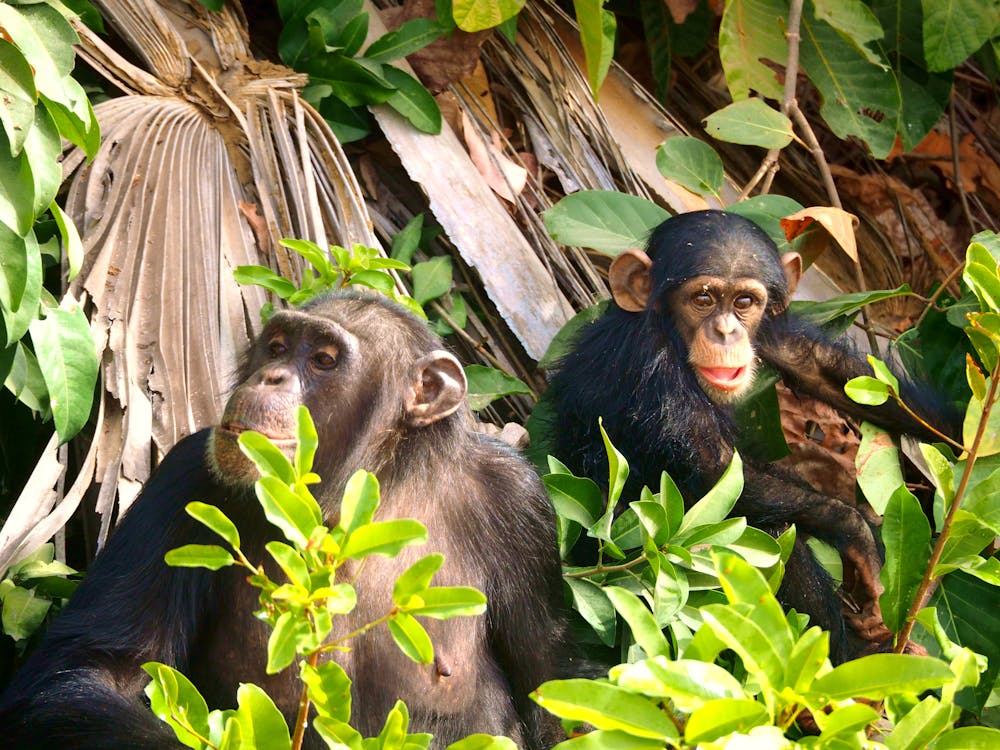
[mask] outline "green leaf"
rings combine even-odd
[[[994,728],[981,726],[969,726],[954,729],[941,735],[933,745],[934,750],[993,750],[1000,745],[1000,730]]]
[[[380,63],[362,58],[348,58],[341,55],[326,55],[316,58],[311,58],[295,68],[308,74],[313,85],[328,85],[333,95],[347,105],[353,107],[384,103],[396,93],[396,88],[384,73],[387,68]]]
[[[783,683],[785,651],[779,652],[778,647],[771,637],[747,612],[751,609],[745,606],[741,607],[711,604],[702,608],[701,613],[705,623],[722,642],[740,656],[748,672],[758,680],[776,688]]]
[[[279,616],[269,637],[267,649],[268,654],[266,670],[267,674],[276,674],[292,664],[295,659],[300,643],[309,638],[312,634],[308,621],[290,611],[286,611]]]
[[[497,399],[506,396],[514,394],[531,394],[530,388],[520,380],[500,370],[482,365],[469,365],[464,368],[468,384],[467,399],[471,409],[477,411],[484,408]]]
[[[233,272],[234,279],[240,285],[255,285],[263,287],[282,299],[286,299],[296,292],[297,288],[293,282],[277,274],[270,269],[259,265],[243,265],[237,267]]]
[[[783,83],[777,72],[787,66],[787,41],[784,36],[789,5],[783,0],[732,0],[725,4],[718,37],[720,58],[730,93],[735,101],[746,99],[752,90],[769,99],[780,101],[783,97]]]
[[[594,524],[601,514],[604,502],[600,488],[591,479],[562,473],[544,475],[542,479],[554,508],[559,515],[580,524],[587,529]]]
[[[879,599],[884,622],[890,631],[899,632],[905,623],[906,615],[920,585],[927,562],[931,536],[930,526],[917,498],[902,485],[890,496],[885,512],[881,533],[885,549],[885,564],[882,569],[880,578],[885,590]]]
[[[390,557],[396,556],[403,547],[426,542],[427,532],[423,524],[413,519],[398,519],[367,524],[358,528],[349,535],[340,553],[341,558],[359,559],[375,554]]]
[[[875,377],[881,382],[885,383],[894,393],[898,394],[900,389],[898,380],[885,363],[869,354],[867,359],[874,372]]]
[[[241,684],[237,692],[238,709],[235,714],[241,728],[244,748],[267,748],[267,750],[291,750],[291,740],[286,721],[271,699],[261,688],[253,684]]]
[[[785,683],[795,692],[801,694],[807,691],[813,680],[827,661],[829,654],[829,635],[818,627],[814,626],[807,629],[798,639],[793,646],[785,666]]]
[[[951,705],[944,705],[935,697],[926,697],[896,722],[892,732],[885,740],[889,750],[922,750],[928,747],[933,739],[951,726],[952,721],[951,717],[953,708]]]
[[[629,466],[627,460],[613,445],[603,426],[603,418],[598,418],[599,428],[607,455],[608,459],[609,472],[607,512],[612,513],[622,493],[629,474]]]
[[[197,736],[192,734],[188,728],[204,737],[209,735],[209,711],[205,701],[191,681],[180,672],[164,664],[155,662],[142,663],[142,668],[153,680],[145,687],[144,691],[150,701],[150,710],[162,721],[166,722],[173,730],[178,740],[191,748],[200,748],[204,746]],[[178,717],[183,717],[183,723],[178,721]]]
[[[18,342],[14,348],[14,357],[4,385],[18,399],[38,414],[45,415],[49,414],[48,401],[48,395],[43,377],[34,354],[22,342]]]
[[[605,591],[601,587],[586,579],[565,577],[564,580],[571,592],[573,601],[573,609],[583,617],[606,646],[611,647],[615,644],[617,619],[616,612]]]
[[[790,308],[790,312],[794,317],[802,319],[819,326],[824,325],[844,316],[854,316],[862,307],[881,301],[912,294],[911,286],[904,284],[893,290],[880,290],[861,292],[839,295],[829,300],[820,302],[802,301],[792,301]]]
[[[282,246],[292,250],[303,257],[315,269],[325,276],[331,264],[327,253],[315,243],[307,240],[285,238],[278,241]]]
[[[20,152],[28,133],[33,123],[37,92],[35,88],[34,77],[31,66],[16,46],[6,40],[0,39],[0,88],[6,104],[0,110],[0,122],[6,135],[10,151],[2,156],[15,156]]]
[[[379,62],[388,62],[405,57],[423,48],[434,41],[442,35],[443,29],[435,19],[429,18],[413,18],[403,23],[397,30],[389,32],[372,42],[363,55]]]
[[[393,601],[396,605],[404,606],[412,596],[424,592],[430,585],[432,579],[444,563],[444,556],[439,553],[432,553],[420,559],[412,565],[397,578],[393,590]]]
[[[198,521],[221,537],[235,549],[240,549],[240,538],[238,530],[231,520],[217,507],[194,500],[185,506],[187,514]]]
[[[306,406],[300,405],[296,411],[296,447],[294,457],[295,471],[299,478],[304,477],[310,473],[318,446],[318,435],[310,413]]]
[[[473,587],[449,586],[447,587],[432,587],[411,598],[406,606],[407,612],[416,616],[438,619],[447,619],[458,616],[474,616],[484,613],[486,605],[486,596]]]
[[[657,705],[643,697],[613,685],[582,679],[572,679],[546,682],[531,694],[532,699],[548,711],[562,718],[590,723],[598,729],[623,731],[636,737],[665,741],[679,738],[677,728],[667,715]]]
[[[861,440],[855,460],[857,471],[857,481],[864,495],[877,514],[884,514],[889,497],[904,483],[899,450],[890,434],[871,423],[863,422],[861,426]]]
[[[419,213],[414,216],[392,239],[390,256],[407,264],[408,270],[414,252],[419,248],[424,222],[424,213]]]
[[[613,54],[616,31],[616,18],[612,13],[603,8],[604,0],[573,0],[573,4],[585,58],[587,76],[591,92],[596,100],[600,88],[608,72]]]
[[[623,731],[609,730],[593,730],[576,736],[559,744],[560,750],[663,750],[664,745],[661,740],[639,737]]]
[[[946,71],[958,67],[971,55],[981,48],[986,41],[996,34],[1000,25],[1000,5],[994,2],[983,2],[979,0],[952,0],[946,3],[922,0],[921,4],[924,16],[923,37],[927,68],[932,71]]]
[[[517,750],[517,746],[511,739],[501,736],[493,736],[482,734],[473,734],[449,745],[445,750]]]
[[[823,739],[829,741],[832,748],[835,737],[841,736],[847,741],[855,739],[858,732],[862,732],[870,725],[882,718],[874,709],[861,703],[843,706],[833,710],[830,714],[825,716],[821,723]]]
[[[255,431],[245,431],[239,435],[238,441],[241,451],[256,465],[262,476],[274,478],[286,485],[294,483],[296,478],[294,469],[291,462],[282,450],[278,448],[264,435]]]
[[[321,661],[316,667],[304,660],[300,664],[300,678],[306,686],[309,697],[320,716],[342,721],[349,721],[351,713],[351,680],[341,666],[332,660]]]
[[[666,178],[674,181],[696,194],[714,197],[721,200],[720,194],[724,180],[722,160],[711,146],[696,138],[685,136],[673,136],[658,148],[656,154],[656,165],[661,174]]]
[[[29,327],[34,347],[50,398],[49,405],[52,411],[56,429],[61,443],[65,443],[79,432],[89,419],[98,373],[98,361],[87,318],[79,307],[75,305],[70,309],[50,309],[44,319],[33,321]]]
[[[452,272],[452,259],[448,256],[438,256],[413,266],[411,273],[413,284],[413,298],[422,305],[447,293],[451,288],[453,283]]]
[[[885,383],[869,376],[861,376],[850,379],[843,388],[847,396],[859,404],[876,406],[885,403],[889,397],[889,390]]]
[[[651,201],[635,196],[613,191],[585,190],[568,195],[543,213],[546,229],[552,238],[561,244],[591,248],[615,256],[624,249],[645,247],[650,233],[657,226],[670,217],[668,212]]]
[[[280,529],[287,538],[298,546],[304,548],[315,528],[323,524],[319,508],[314,501],[294,492],[277,477],[267,476],[258,480],[255,486],[255,491],[269,521]],[[240,442],[248,433],[243,433],[240,438]]]
[[[43,273],[40,249],[33,231],[22,237],[6,226],[0,223],[0,313],[3,317],[3,327],[0,331],[0,336],[6,331],[5,338],[0,338],[0,342],[5,348],[22,338],[38,315]]]
[[[840,665],[816,680],[812,686],[812,693],[833,701],[855,698],[881,699],[890,695],[906,693],[919,693],[939,687],[951,680],[953,676],[947,664],[935,658],[902,654],[872,654]]]
[[[650,611],[639,598],[627,590],[616,586],[605,586],[604,592],[615,608],[622,616],[628,624],[633,636],[638,644],[649,657],[662,656],[667,657],[671,656],[671,648]]]
[[[731,604],[743,603],[752,606],[749,616],[768,636],[771,644],[780,654],[789,654],[793,646],[793,635],[783,610],[775,598],[762,574],[742,559],[732,554],[712,552],[713,557],[723,589]]]
[[[2,595],[2,620],[3,632],[15,641],[19,641],[29,638],[37,632],[43,623],[52,603],[50,600],[39,597],[34,590],[20,587],[14,587]]]
[[[303,587],[309,587],[310,581],[309,569],[305,560],[293,547],[278,541],[273,541],[266,544],[265,548],[279,565],[291,583]]]
[[[822,98],[821,115],[834,133],[843,140],[853,135],[865,142],[875,158],[886,158],[895,140],[901,101],[897,81],[885,61],[868,50],[847,42],[827,23],[809,18],[808,14],[802,14],[800,60],[802,68],[819,91]]]
[[[769,106],[761,99],[754,97],[733,103],[707,117],[704,122],[706,132],[713,137],[723,141],[772,149],[781,149],[788,145],[795,137],[792,124],[788,117]]]
[[[769,718],[765,706],[752,699],[740,698],[723,698],[710,701],[692,713],[685,728],[685,741],[694,744],[714,741],[734,732],[745,733],[751,728],[769,723]]]
[[[525,0],[452,0],[452,15],[457,26],[465,32],[474,32],[489,29],[499,25],[508,19],[518,14],[525,3]]]
[[[215,545],[206,545],[190,544],[173,549],[167,552],[164,558],[167,565],[174,567],[201,567],[215,570],[233,565],[235,561],[232,555],[222,547]]]
[[[429,664],[434,658],[433,645],[429,636],[426,631],[414,617],[402,611],[388,622],[389,631],[397,645],[407,657],[419,664]]]
[[[349,533],[371,522],[380,503],[380,486],[376,476],[363,470],[359,470],[351,476],[346,484],[342,499],[339,526]]]
[[[734,452],[732,461],[712,489],[686,512],[678,534],[692,530],[698,526],[721,522],[728,517],[743,488],[743,464],[738,452]]]
[[[385,100],[385,104],[391,107],[404,117],[417,129],[425,133],[436,135],[441,132],[442,116],[436,101],[427,89],[414,77],[404,71],[387,64],[383,71],[384,77],[395,87],[395,91]]]
[[[58,227],[69,268],[68,273],[68,279],[72,280],[78,273],[83,262],[84,248],[82,242],[75,225],[70,217],[62,211],[56,202],[52,202],[49,207]]]
[[[563,325],[549,344],[544,355],[538,362],[538,367],[542,369],[553,369],[561,359],[571,351],[579,334],[588,324],[602,316],[609,307],[610,301],[605,299],[577,313]]]
[[[672,660],[665,657],[655,657],[632,664],[624,664],[613,668],[610,673],[611,679],[618,685],[631,691],[651,697],[670,699],[680,711],[690,713],[709,701],[724,698],[744,698],[745,693],[738,680],[720,666],[706,662],[686,659]]]

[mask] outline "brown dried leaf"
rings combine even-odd
[[[524,190],[527,180],[527,170],[506,157],[502,152],[502,145],[499,134],[495,132],[491,133],[492,142],[488,144],[482,139],[475,125],[463,109],[463,133],[472,161],[489,186],[496,194],[513,204],[516,196]]]
[[[858,255],[854,231],[859,222],[857,217],[841,209],[825,206],[817,206],[804,209],[781,220],[781,224],[789,241],[793,240],[801,235],[815,223],[824,230],[826,234],[842,248],[853,261],[858,262]]]

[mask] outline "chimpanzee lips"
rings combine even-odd
[[[289,442],[295,442],[294,435],[272,433],[257,427],[251,427],[238,422],[230,421],[219,424],[220,429],[233,435],[237,436],[249,430],[253,430],[259,432],[276,444],[280,445]]]
[[[712,386],[725,390],[736,390],[741,386],[745,378],[746,370],[745,366],[731,368],[729,367],[700,367],[699,370],[703,378]]]

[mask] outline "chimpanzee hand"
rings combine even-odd
[[[879,577],[882,563],[873,535],[868,525],[861,520],[853,539],[840,551],[844,567],[843,591],[853,600],[856,609],[845,612],[845,621],[861,638],[874,642],[881,642],[892,636],[883,621],[878,598],[884,590]],[[859,515],[853,508],[852,513]]]

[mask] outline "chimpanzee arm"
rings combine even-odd
[[[562,581],[553,510],[544,489],[533,473],[505,471],[505,475],[492,478],[491,525],[493,532],[483,545],[491,575],[491,582],[486,592],[488,600],[487,614],[491,650],[510,685],[510,691],[523,728],[525,747],[529,750],[549,748],[566,737],[558,720],[530,699],[529,694],[545,681],[569,676],[571,653],[564,614],[556,608],[562,600]]]
[[[167,550],[192,541],[194,528],[182,509],[192,499],[209,500],[213,484],[204,461],[207,431],[186,438],[170,452],[100,553],[70,604],[50,627],[42,644],[21,668],[5,693],[0,708],[0,735],[6,748],[104,749],[180,747],[171,729],[152,714],[142,692],[148,678],[139,665],[152,659],[183,668],[189,645],[212,597],[210,571],[168,568],[162,559]]]
[[[940,439],[891,399],[881,406],[866,406],[850,400],[843,391],[844,383],[855,377],[872,374],[870,364],[842,340],[831,340],[816,328],[791,318],[777,318],[762,328],[758,341],[757,355],[779,370],[784,381],[795,391],[806,393],[857,418],[870,421],[898,434],[906,434],[927,440]],[[929,389],[899,376],[901,396],[905,403],[932,426],[951,436],[961,434],[961,419],[954,407]]]

